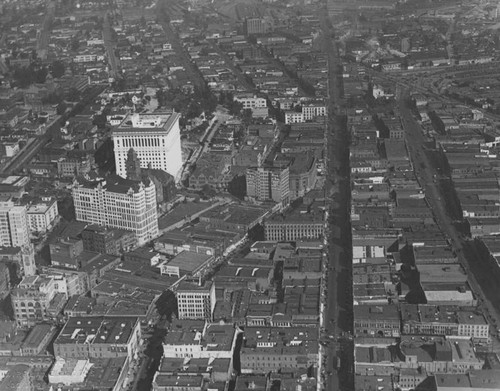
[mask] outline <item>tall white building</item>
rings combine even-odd
[[[148,168],[149,164],[154,169],[160,169],[167,172],[176,178],[180,172],[182,165],[182,158],[179,123],[180,114],[174,112],[173,114],[157,113],[140,114],[136,113],[127,115],[118,127],[113,130],[112,137],[114,144],[114,150],[117,175],[126,178],[126,162],[129,150],[133,148],[141,162],[141,168]]]
[[[156,192],[154,183],[148,179],[141,181],[128,180],[116,177],[94,182],[79,183],[75,181],[72,193],[75,207],[75,211],[77,220],[135,232],[139,246],[159,235],[156,205]]]
[[[267,201],[271,200],[277,202],[288,203],[290,195],[290,191],[289,168],[271,167],[249,167],[246,171],[247,196],[251,198],[263,201]]]
[[[6,201],[0,202],[0,245],[8,247],[22,247],[30,244],[29,229],[26,206],[16,205],[11,201]]]
[[[20,247],[22,255],[20,265],[22,275],[29,276],[36,274],[35,258],[33,245],[30,241],[30,230],[29,226],[26,206],[22,205],[15,205],[11,200],[0,201],[0,246],[5,247]]]

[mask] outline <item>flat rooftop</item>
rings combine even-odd
[[[391,305],[354,305],[354,320],[363,319],[379,319],[395,321],[399,321],[400,317],[399,312],[397,306]]]
[[[267,208],[256,206],[239,205],[233,204],[235,205],[221,205],[203,213],[200,217],[205,218],[219,219],[229,223],[247,225],[253,223],[267,213]]]
[[[171,260],[167,262],[168,267],[169,266],[177,267],[181,270],[190,273],[195,271],[204,265],[212,259],[214,255],[207,255],[190,251],[183,251],[180,253]]]
[[[138,317],[70,317],[61,331],[54,344],[81,344],[85,343],[118,344],[126,344],[132,335],[135,326],[138,321]]]
[[[165,130],[168,134],[170,130],[180,118],[180,113],[149,113],[145,114],[133,113],[129,113],[123,120],[117,128],[113,130],[113,134],[126,133],[124,132],[136,131],[141,132]]]
[[[467,276],[461,265],[457,263],[453,263],[451,264],[442,264],[436,265],[430,264],[418,265],[417,268],[420,274],[420,279],[421,283],[429,284],[430,283],[456,283],[461,284],[467,282]]]
[[[39,324],[35,325],[23,343],[23,347],[38,347],[43,339],[48,335],[46,334],[53,333],[55,330],[51,325],[47,324]]]
[[[323,224],[323,218],[324,214],[322,209],[318,203],[314,203],[310,205],[301,205],[298,207],[287,211],[283,214],[277,214],[268,219],[265,225],[274,224],[290,224],[288,223],[297,224],[295,223],[308,224],[312,223],[315,224]]]

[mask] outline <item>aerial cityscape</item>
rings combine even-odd
[[[0,0],[0,391],[500,391],[500,0]]]

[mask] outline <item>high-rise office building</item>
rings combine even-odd
[[[8,247],[21,247],[29,244],[30,240],[29,233],[30,233],[27,214],[27,210],[26,206],[16,205],[11,200],[5,200],[0,203],[0,245]]]
[[[167,172],[173,176],[177,177],[182,167],[182,157],[179,122],[180,114],[174,112],[170,114],[163,113],[145,114],[140,114],[136,113],[127,115],[122,122],[112,133],[112,137],[114,144],[114,149],[116,168],[116,174],[124,178],[127,178],[127,159],[130,148],[134,150],[137,158],[140,162],[141,168],[161,169]]]
[[[246,172],[247,193],[248,197],[263,201],[269,201],[280,202],[284,204],[288,203],[290,194],[289,172],[289,168],[271,167],[258,167],[254,168],[248,168]]]
[[[155,184],[147,178],[141,181],[128,180],[115,176],[106,179],[93,182],[80,181],[75,183],[72,192],[77,220],[105,226],[133,231],[136,235],[138,246],[158,236],[158,226]]]

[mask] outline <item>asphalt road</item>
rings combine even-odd
[[[55,11],[55,2],[51,0],[48,0],[47,3],[45,16],[41,26],[40,33],[37,38],[37,56],[43,60],[47,59],[47,50],[49,42],[52,23],[54,17]]]
[[[324,390],[348,390],[353,388],[353,346],[349,336],[352,331],[352,315],[353,311],[352,290],[352,241],[350,217],[349,136],[343,111],[344,104],[340,57],[333,36],[333,30],[324,13],[321,17],[323,47],[328,56],[328,121],[325,131],[325,138],[327,146],[326,166],[327,172],[326,189],[328,217],[326,224],[327,271],[323,330],[321,334],[325,361],[322,367],[323,372],[320,378]]]
[[[6,166],[0,169],[0,172],[4,174],[11,174],[15,172],[31,161],[36,154],[47,144],[50,139],[51,135],[53,131],[53,127],[56,128],[61,117],[60,115],[56,115],[50,122],[45,125],[45,134],[35,139],[31,144],[27,145],[25,149],[21,150]]]
[[[244,76],[240,69],[237,68],[234,64],[233,59],[214,42],[211,42],[211,46],[222,58],[225,62],[225,67],[230,68],[233,74],[238,80],[241,86],[245,88],[247,92],[248,91],[254,92],[256,91],[255,86],[248,81]]]
[[[485,310],[483,312],[487,317],[490,323],[495,319],[497,324],[500,324],[500,312],[494,303],[498,303],[498,293],[494,291],[489,292],[486,296],[482,286],[484,282],[478,283],[479,275],[483,281],[488,275],[488,270],[482,270],[480,266],[475,260],[479,259],[480,255],[472,244],[460,234],[447,210],[446,205],[447,201],[446,197],[442,192],[436,180],[441,174],[431,162],[424,148],[425,138],[420,126],[414,118],[408,106],[409,95],[407,90],[400,89],[399,107],[405,130],[405,136],[410,156],[413,163],[415,172],[419,182],[424,190],[426,199],[434,214],[435,220],[442,231],[446,234],[462,265],[466,271],[471,288]],[[493,347],[497,349],[499,345],[496,339]],[[495,282],[491,280],[490,285],[494,286]],[[464,251],[465,245],[467,249],[467,255]]]
[[[103,30],[102,35],[108,59],[108,63],[110,67],[110,71],[109,73],[111,77],[116,78],[118,75],[118,69],[120,64],[118,59],[115,54],[115,42],[113,42],[111,29],[112,30],[108,14],[106,14],[104,19]]]
[[[170,16],[168,12],[169,6],[165,0],[159,0],[156,7],[158,17],[158,21],[162,26],[168,41],[171,45],[173,50],[181,60],[186,72],[189,76],[192,83],[202,90],[208,88],[206,83],[196,65],[192,62],[190,57],[183,45],[177,33],[172,28],[169,21]]]

